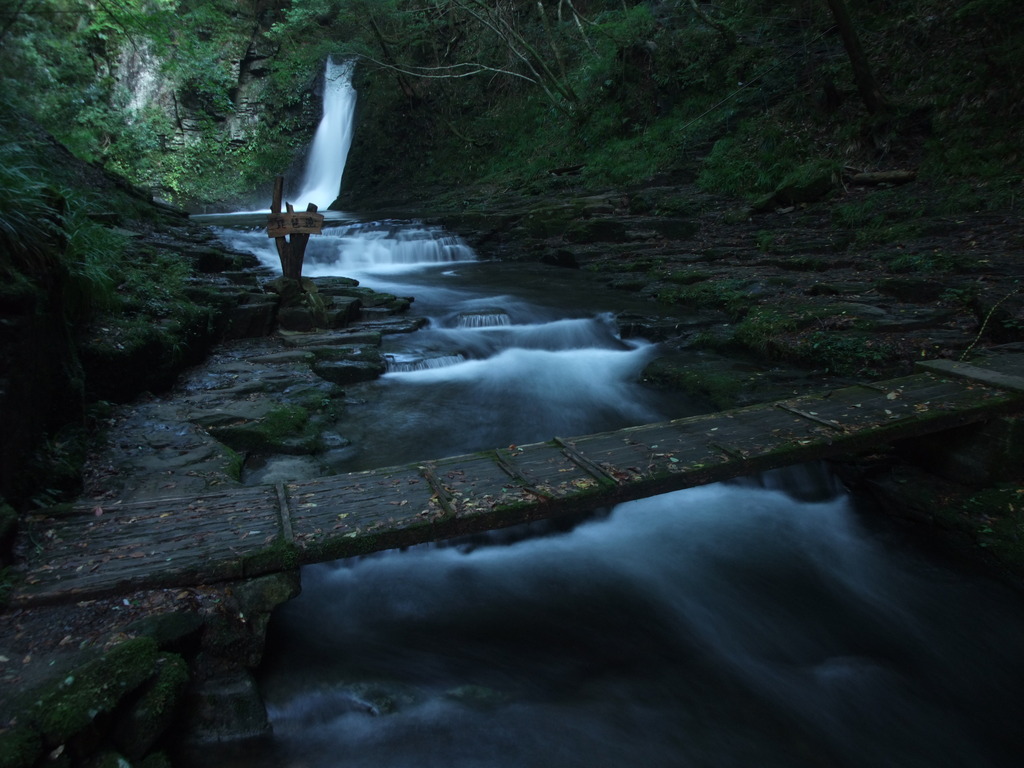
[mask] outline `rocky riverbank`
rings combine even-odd
[[[103,413],[95,415],[95,442],[84,467],[83,494],[101,515],[103,505],[126,499],[178,497],[238,482],[244,470],[250,482],[273,482],[274,473],[318,475],[330,472],[330,455],[345,446],[345,438],[324,428],[344,405],[344,385],[381,375],[384,366],[379,347],[383,334],[414,331],[423,320],[401,316],[412,300],[363,289],[355,281],[341,278],[306,282],[304,292],[274,279],[250,257],[210,245],[211,235],[188,228],[189,237],[169,237],[164,245],[184,254],[198,248],[208,258],[217,257],[194,287],[197,295],[220,297],[212,324],[218,344],[200,366],[185,367],[189,360],[178,358],[176,383],[121,404],[103,402]],[[266,714],[250,673],[260,662],[271,611],[299,592],[297,571],[227,585],[148,591],[82,600],[72,605],[6,608],[0,631],[0,766],[67,765],[159,765],[193,763],[190,752],[223,740],[256,737],[267,732]],[[151,386],[158,361],[146,361],[144,350],[103,337],[108,354],[102,365],[88,367],[93,385],[118,394]],[[4,574],[16,584],[18,563],[29,556],[28,548],[49,534],[30,514],[21,520],[14,567]]]
[[[700,395],[719,408],[765,401],[861,379],[898,375],[922,357],[958,357],[1022,339],[1019,253],[1024,240],[1016,212],[943,214],[925,189],[917,218],[879,204],[874,196],[909,191],[854,189],[831,201],[781,205],[762,212],[702,194],[689,185],[664,185],[575,197],[569,189],[544,201],[510,194],[449,205],[435,217],[469,240],[483,257],[544,262],[649,301],[650,310],[618,315],[623,333],[659,340],[665,353],[643,373],[652,385]],[[183,496],[242,481],[259,484],[330,473],[350,447],[342,428],[347,386],[382,373],[381,335],[416,330],[419,321],[404,314],[411,298],[372,293],[345,279],[320,279],[306,286],[318,299],[281,302],[289,292],[243,255],[226,253],[199,231],[171,240],[206,265],[205,279],[193,289],[216,305],[218,345],[201,365],[161,373],[112,336],[97,341],[111,356],[94,381],[121,400],[128,387],[154,390],[96,416],[105,439],[96,443],[86,463],[84,494],[98,509],[117,500]],[[249,671],[259,663],[270,612],[299,589],[296,573],[238,584],[145,592],[60,606],[6,611],[1,635],[0,765],[29,766],[43,759],[70,765],[125,759],[134,765],[165,766],[170,746],[260,735],[268,726]],[[917,520],[918,530],[947,531],[957,551],[1011,579],[1020,574],[1020,425],[1010,420],[962,437],[961,458],[941,468],[954,485],[941,485],[926,471],[940,465],[919,446],[904,446],[847,464],[846,476]],[[984,453],[993,457],[984,469],[965,460]],[[125,380],[130,365],[153,383]]]

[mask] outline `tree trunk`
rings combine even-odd
[[[856,85],[864,103],[870,113],[875,114],[885,111],[890,105],[881,93],[875,80],[850,17],[845,0],[827,0],[850,60]]]

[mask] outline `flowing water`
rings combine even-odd
[[[218,756],[217,765],[303,768],[414,767],[748,768],[1017,767],[1023,754],[1024,614],[1019,597],[984,579],[959,574],[916,551],[862,510],[822,467],[804,467],[744,481],[686,490],[555,523],[304,568],[302,595],[276,613],[261,681],[275,736],[237,756]],[[700,405],[661,397],[638,384],[639,372],[658,350],[644,341],[620,338],[611,311],[622,309],[623,295],[606,296],[571,271],[479,262],[453,234],[411,222],[358,222],[337,220],[309,244],[305,274],[354,276],[372,288],[415,297],[414,311],[430,319],[424,331],[386,338],[391,370],[382,379],[350,388],[342,429],[352,444],[339,452],[333,469],[343,471],[578,434],[691,413]],[[263,233],[224,229],[223,239],[277,265]]]
[[[906,547],[864,519],[855,502],[819,467],[805,467],[748,481],[704,487],[624,505],[573,520],[303,569],[303,594],[275,615],[267,663],[259,675],[276,735],[237,763],[252,766],[446,766],[666,766],[864,766],[1016,766],[1021,753],[1024,617],[1019,599],[992,583],[961,576]],[[413,309],[431,319],[425,330],[386,339],[393,370],[379,380],[347,389],[351,401],[340,429],[353,441],[338,459],[338,472],[594,431],[694,412],[696,404],[660,398],[637,383],[640,370],[658,351],[648,342],[621,339],[608,309],[622,296],[604,296],[572,271],[480,262],[451,234],[410,223],[378,222],[333,226],[315,242],[308,274],[354,276],[373,288],[416,297]],[[262,233],[224,232],[225,239],[275,262]]]
[[[323,113],[307,159],[305,173],[300,189],[292,201],[303,210],[306,204],[313,203],[325,210],[338,196],[342,177],[352,141],[353,119],[356,101],[356,94],[352,84],[353,59],[337,63],[328,58],[324,76],[323,101]]]

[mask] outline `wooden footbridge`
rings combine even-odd
[[[907,377],[848,387],[769,404],[595,434],[276,486],[230,488],[198,497],[76,507],[67,515],[31,518],[25,528],[34,550],[12,599],[15,604],[68,601],[151,588],[184,586],[244,578],[318,562],[473,533],[732,478],[764,470],[876,447],[894,440],[930,434],[1024,409],[1024,354],[1001,356],[976,366],[942,360],[922,363],[918,372]]]

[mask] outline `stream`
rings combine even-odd
[[[694,488],[558,521],[304,568],[302,595],[275,612],[260,682],[273,727],[272,739],[212,753],[209,765],[257,768],[544,768],[750,768],[1017,768],[1024,753],[1024,614],[1019,596],[986,579],[957,571],[921,551],[842,488],[824,466],[804,466],[725,484]],[[658,352],[655,344],[620,337],[612,312],[628,309],[624,293],[605,294],[572,270],[482,262],[452,233],[408,221],[366,222],[328,211],[328,227],[308,244],[304,275],[353,277],[375,290],[416,297],[412,312],[430,319],[423,331],[385,337],[390,371],[377,381],[346,387],[347,408],[339,428],[349,440],[330,464],[334,471],[350,471],[586,433],[702,412],[704,405],[654,392],[639,383],[640,371]],[[323,122],[336,127],[316,133],[304,186],[322,208],[337,189],[351,135],[351,68],[327,62]],[[280,262],[265,233],[241,216],[220,237],[276,268]],[[340,175],[326,181],[315,172],[327,163]]]
[[[320,767],[335,766],[780,766],[1017,766],[1024,746],[1021,732],[1024,622],[1019,597],[986,580],[960,574],[911,547],[851,497],[822,466],[806,466],[726,484],[707,486],[596,511],[592,515],[303,569],[303,594],[275,613],[267,657],[259,676],[275,734],[268,743],[215,759],[217,765]],[[704,406],[647,390],[638,374],[658,349],[643,340],[620,338],[610,309],[622,310],[622,296],[606,296],[571,270],[481,262],[452,234],[409,222],[359,222],[341,217],[310,243],[304,274],[352,276],[373,289],[416,298],[412,310],[430,320],[422,331],[385,337],[391,370],[379,380],[346,388],[349,404],[343,426],[352,443],[335,466],[346,471],[584,433],[696,413]],[[221,238],[272,265],[278,260],[262,231],[222,230]]]

